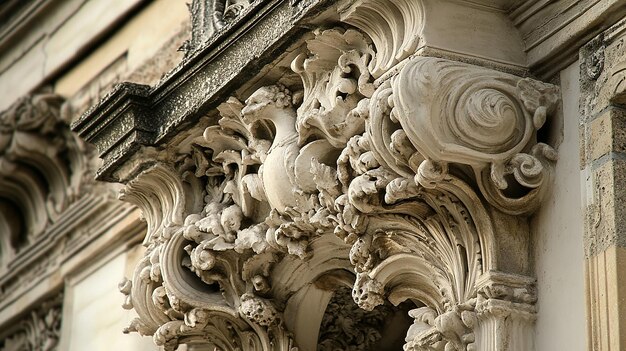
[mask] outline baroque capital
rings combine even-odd
[[[124,159],[113,158],[111,141],[102,142],[108,177],[126,183],[121,198],[140,207],[147,223],[146,254],[130,279],[123,281],[119,288],[126,296],[124,307],[135,309],[139,316],[126,330],[154,336],[154,341],[169,351],[184,343],[228,350],[384,349],[388,345],[404,345],[404,350],[448,351],[502,349],[496,330],[511,334],[518,327],[526,341],[510,342],[509,350],[525,351],[534,320],[534,281],[527,265],[510,263],[516,260],[526,262],[528,255],[528,218],[539,206],[550,185],[557,151],[540,139],[539,131],[556,110],[560,94],[555,86],[495,69],[432,55],[437,40],[423,29],[424,18],[434,5],[431,1],[382,1],[364,0],[339,4],[339,26],[321,26],[304,34],[300,43],[266,69],[278,71],[221,98],[214,108],[198,103],[196,123],[142,128],[125,147],[136,152]],[[159,93],[142,88],[124,95],[125,86],[90,113],[100,119],[107,110],[140,126]],[[355,333],[336,330],[346,314],[357,316]],[[405,333],[390,333],[399,326],[388,324],[394,314]],[[129,115],[121,108],[106,110],[107,103],[122,107],[126,95]],[[309,2],[297,2],[298,11],[307,11]],[[152,142],[136,145],[145,134]],[[76,125],[79,130],[88,124],[85,118]],[[171,113],[179,105],[160,107]],[[94,137],[98,131],[82,131]]]

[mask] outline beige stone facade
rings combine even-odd
[[[626,176],[626,0],[194,0],[189,4],[176,0],[0,0],[0,351],[157,350],[293,350],[517,351],[626,349],[626,225],[623,207]]]

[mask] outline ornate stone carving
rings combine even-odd
[[[408,316],[398,316],[393,313],[407,313],[401,309],[397,311],[389,303],[379,306],[372,311],[366,311],[358,307],[352,300],[350,290],[346,288],[338,288],[329,303],[321,323],[319,340],[317,350],[322,351],[345,350],[391,350],[398,347],[397,343],[404,339],[394,340],[393,334],[403,334],[403,318]]]
[[[364,120],[353,110],[364,97],[370,97],[374,89],[368,67],[373,56],[373,50],[363,35],[358,31],[350,29],[335,28],[316,32],[314,39],[308,40],[307,45],[308,54],[302,54],[297,57],[292,64],[292,69],[301,76],[304,87],[304,99],[298,110],[299,117],[296,126],[302,143],[314,135],[327,139],[334,147],[342,147],[352,135],[363,133]]]
[[[369,70],[376,79],[388,71],[398,63],[415,52],[421,42],[422,32],[424,24],[424,6],[422,0],[401,0],[385,1],[367,0],[354,2],[349,7],[340,10],[342,21],[358,28],[367,33],[374,43],[376,50],[376,56],[369,64]]]
[[[410,312],[415,321],[407,337],[406,350],[474,350],[479,317],[489,315],[495,302],[508,299],[495,292],[502,289],[487,285],[480,289],[477,280],[498,269],[495,236],[488,209],[481,196],[501,210],[516,213],[528,213],[538,201],[549,180],[554,151],[548,146],[536,143],[536,134],[556,100],[552,86],[472,66],[433,58],[413,58],[396,76],[380,85],[371,96],[352,106],[364,125],[364,132],[350,137],[340,154],[329,140],[320,139],[299,145],[296,125],[310,116],[295,109],[292,93],[281,84],[260,88],[243,104],[233,98],[220,107],[221,120],[194,140],[192,153],[176,162],[176,167],[154,165],[128,184],[123,196],[143,208],[148,224],[149,252],[130,283],[122,288],[141,317],[128,330],[155,335],[155,342],[170,349],[193,336],[205,333],[215,315],[253,333],[259,345],[269,342],[284,345],[293,343],[280,316],[291,295],[278,294],[287,277],[276,273],[274,268],[296,257],[307,262],[317,258],[311,242],[337,235],[352,247],[348,256],[356,276],[352,298],[367,311],[389,299],[394,305],[404,301],[419,301],[427,306]],[[517,188],[514,200],[490,189],[506,189],[514,183]],[[528,313],[532,314],[532,299],[526,299]],[[196,274],[198,281],[191,278],[187,269]]]
[[[558,91],[556,87],[528,79],[520,79],[516,77],[443,60],[419,58],[409,61],[392,83],[394,92],[390,118],[400,123],[407,139],[428,162],[419,164],[417,181],[423,186],[430,187],[443,178],[450,163],[469,165],[475,173],[478,184],[489,202],[503,211],[515,214],[532,212],[540,202],[549,179],[551,165],[556,159],[556,152],[548,145],[536,142],[536,132],[543,126],[547,115],[554,111],[558,97]]]
[[[363,30],[336,28],[314,31],[290,66],[302,80],[285,86],[279,82],[256,89],[244,103],[232,97],[218,107],[216,123],[203,130],[193,130],[170,144],[144,150],[142,156],[119,174],[131,174],[121,197],[141,207],[148,225],[147,252],[130,281],[124,281],[120,288],[127,296],[124,305],[140,314],[127,330],[154,335],[155,342],[172,351],[179,343],[203,344],[221,349],[270,350],[315,349],[316,335],[321,335],[322,347],[339,347],[327,337],[335,327],[324,311],[333,294],[349,285],[353,301],[366,312],[381,308],[396,312],[401,303],[414,305],[409,314],[413,323],[406,333],[404,349],[437,351],[503,349],[502,342],[519,329],[516,341],[507,341],[508,350],[527,350],[534,314],[533,280],[525,269],[502,262],[508,250],[525,251],[528,237],[500,243],[509,233],[495,225],[531,214],[539,205],[551,181],[556,152],[538,139],[538,133],[559,102],[557,87],[478,66],[437,58],[416,56],[422,27],[423,2],[398,0],[386,2],[360,1],[340,10],[342,20]],[[366,349],[377,342],[375,333],[351,334],[340,347],[353,347],[350,337],[360,340],[354,349]],[[325,312],[335,316],[336,301]],[[300,313],[313,322],[312,329]]]
[[[192,37],[183,47],[189,54],[198,49],[226,26],[230,24],[243,13],[245,9],[249,7],[252,1],[250,0],[193,0],[188,6],[191,13],[192,25]]]
[[[43,94],[23,98],[0,114],[0,209],[0,229],[5,233],[0,240],[0,266],[9,262],[17,252],[36,240],[44,231],[48,225],[58,220],[61,214],[91,182],[88,178],[89,162],[86,156],[90,151],[68,128],[67,121],[63,119],[60,109],[63,98],[52,94]]]
[[[58,295],[52,299],[45,302],[25,316],[21,320],[8,330],[3,330],[0,334],[0,351],[54,351],[58,349],[58,345],[60,334],[62,311],[62,295]]]

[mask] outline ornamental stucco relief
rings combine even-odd
[[[536,293],[527,265],[528,243],[527,215],[536,210],[550,185],[557,152],[537,139],[537,132],[554,111],[559,100],[557,87],[538,81],[447,59],[421,56],[418,50],[423,12],[422,2],[400,0],[391,2],[360,1],[342,10],[342,21],[355,26],[315,29],[290,67],[300,80],[289,84],[279,81],[256,89],[244,102],[232,97],[218,107],[219,120],[200,131],[192,131],[180,144],[146,149],[141,172],[128,182],[121,198],[142,208],[147,224],[146,254],[131,278],[119,286],[126,296],[125,308],[134,308],[139,316],[126,330],[154,336],[155,343],[173,351],[181,343],[209,345],[220,350],[323,350],[337,344],[352,350],[392,349],[395,339],[384,345],[377,344],[387,327],[380,315],[400,313],[407,317],[399,340],[405,350],[531,350]],[[345,302],[346,308],[359,308],[364,335],[333,331],[343,311],[335,305],[346,289],[351,289],[352,306]]]
[[[22,350],[37,351],[53,351],[58,350],[59,341],[61,332],[62,306],[63,294],[58,294],[31,311],[17,323],[0,333],[0,350],[5,351],[18,351]]]

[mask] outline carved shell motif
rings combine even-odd
[[[554,111],[558,97],[558,89],[554,86],[466,64],[441,59],[420,57],[411,60],[393,80],[392,117],[398,120],[411,143],[427,161],[422,164],[418,173],[418,181],[427,186],[430,180],[419,175],[432,174],[427,169],[436,164],[445,171],[446,166],[453,163],[471,166],[474,170],[479,184],[492,204],[509,213],[531,212],[542,195],[544,180],[550,177],[550,168],[557,154],[550,146],[536,142],[537,131],[543,126],[547,115]]]

